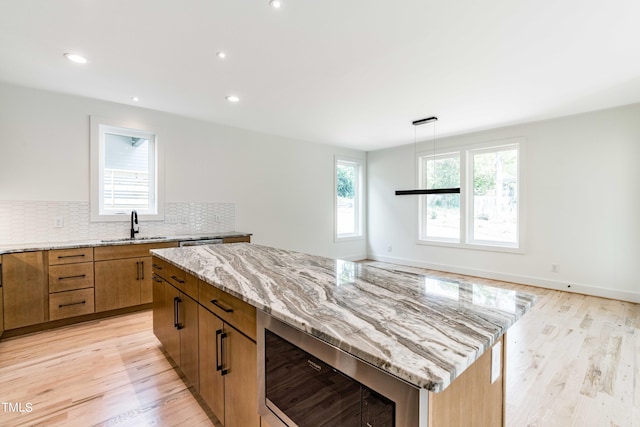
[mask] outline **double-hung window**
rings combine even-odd
[[[514,139],[458,148],[444,153],[436,153],[418,155],[419,175],[421,188],[429,189],[450,188],[460,188],[460,194],[441,194],[421,195],[419,203],[419,242],[426,243],[501,250],[522,250],[522,226],[521,205],[523,139]]]
[[[363,237],[363,162],[358,159],[354,159],[340,158],[336,157],[335,162],[335,220],[336,240],[359,238]]]

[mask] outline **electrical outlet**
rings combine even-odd
[[[216,215],[218,214],[214,215],[214,222],[217,223],[221,223],[222,221],[220,215]]]
[[[165,223],[170,224],[174,224],[178,222],[176,216],[165,216]]]
[[[557,264],[551,264],[551,272],[557,273],[559,268],[559,265]]]
[[[183,224],[187,224],[188,222],[188,216],[181,216],[180,219],[180,223]]]
[[[387,252],[392,252],[392,245],[388,245],[387,248]]]
[[[64,217],[58,216],[60,217],[55,217],[53,221],[53,228],[63,228],[64,226]]]

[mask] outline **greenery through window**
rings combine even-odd
[[[460,187],[460,194],[421,195],[419,201],[419,241],[468,245],[498,247],[519,249],[521,245],[520,230],[520,179],[521,143],[511,139],[510,143],[496,145],[488,144],[470,149],[456,151],[452,153],[424,155],[418,158],[420,186],[427,189],[455,188]]]
[[[335,190],[336,204],[336,238],[349,238],[362,236],[362,164],[358,161],[337,159],[335,167],[335,178],[336,186]]]

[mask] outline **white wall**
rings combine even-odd
[[[333,181],[334,155],[339,154],[365,159],[365,152],[286,139],[189,119],[146,109],[9,85],[0,84],[0,200],[89,201],[89,116],[94,115],[128,122],[132,126],[157,131],[159,144],[163,144],[165,152],[165,201],[170,202],[235,202],[236,230],[254,233],[253,242],[331,257],[362,258],[367,254],[365,241],[334,243]]]
[[[440,139],[436,141],[437,148],[516,137],[526,138],[525,191],[525,254],[514,254],[416,244],[417,228],[417,196],[394,196],[394,190],[414,188],[415,182],[413,167],[415,148],[413,144],[368,153],[368,249],[370,258],[543,286],[640,302],[640,277],[638,273],[640,257],[640,104],[580,115]],[[558,273],[551,272],[551,264],[558,264]],[[418,147],[433,147],[430,143]]]

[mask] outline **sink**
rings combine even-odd
[[[168,237],[162,236],[152,236],[154,237],[150,237],[128,238],[122,238],[106,239],[102,239],[101,242],[106,243],[122,242],[129,241],[133,241],[131,242],[137,241],[158,240],[165,239]]]

